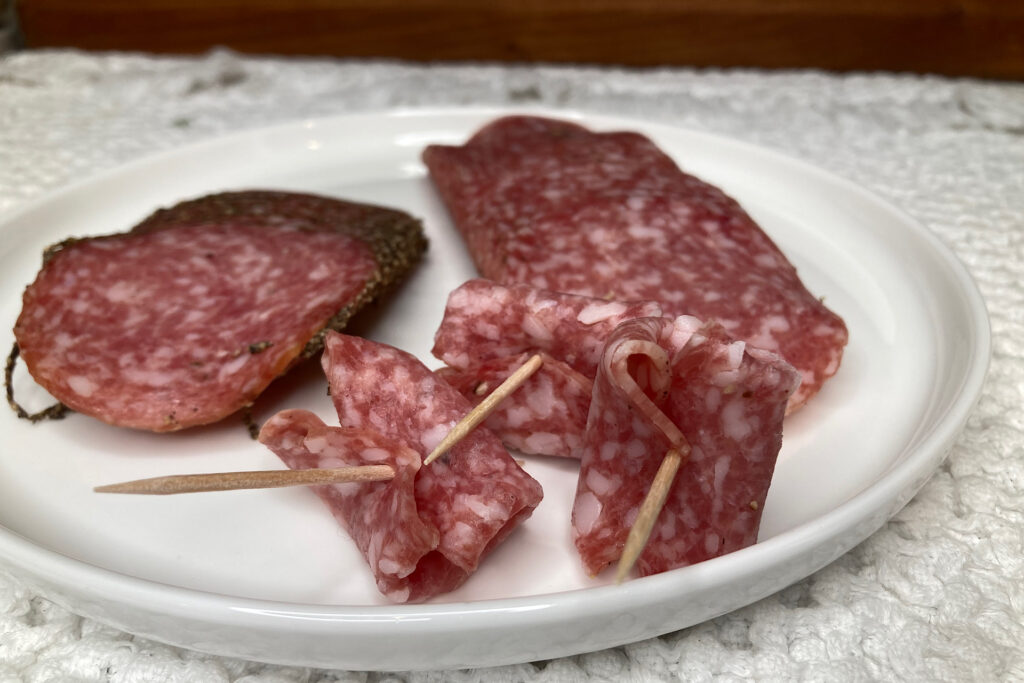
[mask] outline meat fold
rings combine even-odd
[[[439,574],[461,573],[460,583],[475,571],[480,561],[533,512],[542,497],[541,486],[518,465],[494,434],[480,425],[443,456],[418,471],[414,489],[417,508],[422,519],[439,530],[439,539],[433,560],[447,567]],[[369,430],[384,434],[425,457],[472,408],[467,400],[415,357],[394,347],[357,337],[332,332],[327,335],[322,363],[329,383],[331,396],[342,427]],[[453,586],[431,587],[422,594],[435,595]]]
[[[619,322],[630,318],[661,315],[661,306],[652,302],[621,302],[542,290],[526,285],[505,286],[485,279],[471,279],[450,293],[442,321],[436,333],[433,354],[448,364],[437,373],[476,405],[535,353],[545,359],[541,368],[498,406],[485,423],[509,447],[526,454],[574,457],[578,458],[595,375],[604,341]]]
[[[593,380],[559,360],[542,353],[543,365],[489,414],[484,424],[497,435],[505,446],[529,455],[561,456],[578,458],[590,404]],[[475,407],[530,358],[530,352],[518,355],[486,361],[462,370],[446,367],[437,370],[438,376],[459,391]]]
[[[378,590],[392,602],[415,602],[456,587],[466,579],[466,573],[437,555],[439,529],[420,517],[414,490],[421,463],[420,455],[401,443],[370,430],[335,427],[324,424],[315,414],[302,410],[287,410],[274,415],[260,430],[259,441],[272,450],[291,469],[329,468],[370,465],[390,465],[396,472],[390,481],[344,483],[311,487],[354,541],[373,572]]]
[[[690,446],[636,566],[642,576],[707,560],[756,543],[761,516],[782,441],[782,428],[787,400],[800,382],[800,374],[779,356],[731,339],[721,326],[684,315],[674,320],[649,318],[624,321],[607,341],[594,385],[572,515],[574,541],[586,571],[594,576],[619,558],[629,532],[667,450],[681,443]]]

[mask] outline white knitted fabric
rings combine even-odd
[[[387,674],[278,667],[199,654],[147,641],[74,615],[29,592],[16,578],[0,574],[0,681],[280,681],[869,680],[1024,680],[1024,263],[1024,85],[910,76],[669,69],[642,71],[579,68],[415,65],[383,62],[243,58],[223,51],[196,59],[62,52],[20,52],[0,59],[0,213],[69,182],[149,153],[249,127],[301,118],[412,105],[535,104],[635,116],[715,132],[767,146],[838,173],[881,194],[923,222],[949,245],[972,271],[990,308],[995,352],[984,395],[947,461],[913,501],[879,532],[822,571],[756,604],[695,627],[643,642],[576,657],[475,671]]]

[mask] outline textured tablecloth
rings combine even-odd
[[[874,190],[922,221],[953,249],[973,273],[990,308],[995,352],[983,397],[947,461],[912,502],[878,533],[817,574],[752,606],[677,633],[606,651],[544,662],[464,672],[384,674],[277,667],[190,652],[138,638],[71,614],[29,591],[15,578],[0,573],[0,681],[243,680],[247,681],[610,680],[1024,680],[1024,253],[1024,85],[899,75],[831,75],[813,72],[699,71],[680,69],[629,71],[591,68],[416,65],[382,62],[245,58],[223,51],[196,58],[80,54],[72,52],[21,52],[0,58],[0,215],[56,187],[150,153],[249,127],[303,118],[414,105],[535,104],[641,117],[747,140],[811,162]]]

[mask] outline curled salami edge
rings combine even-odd
[[[48,419],[55,420],[63,419],[69,411],[68,407],[59,401],[41,410],[34,413],[29,412],[14,399],[13,374],[20,351],[16,340],[12,345],[12,349],[7,358],[4,375],[6,399],[9,405],[19,418],[28,420],[32,423]]]
[[[671,383],[671,376],[668,352],[651,339],[627,339],[613,347],[609,368],[612,381],[618,385],[627,398],[667,439],[671,447],[683,451],[690,450],[682,433],[652,400],[651,394],[661,403],[667,398]]]

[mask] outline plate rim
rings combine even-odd
[[[645,604],[685,582],[707,583],[712,572],[717,578],[711,582],[732,581],[749,573],[745,566],[777,567],[797,548],[814,548],[872,519],[882,507],[889,508],[880,523],[858,533],[857,544],[878,529],[920,489],[946,456],[981,395],[992,354],[991,325],[985,303],[970,271],[938,236],[909,214],[874,192],[834,173],[777,150],[723,135],[625,115],[543,107],[474,106],[470,107],[406,107],[299,119],[210,136],[176,148],[170,148],[122,163],[53,189],[0,213],[0,231],[48,205],[88,187],[221,145],[231,145],[248,138],[263,138],[304,127],[335,126],[340,121],[371,121],[385,118],[468,119],[511,114],[540,115],[656,132],[693,135],[810,174],[899,217],[901,224],[926,244],[963,299],[956,304],[973,319],[969,341],[973,356],[960,380],[960,389],[924,435],[905,444],[898,461],[870,485],[825,513],[745,549],[695,565],[617,585],[585,587],[550,594],[421,605],[333,605],[289,602],[229,595],[164,583],[92,564],[39,545],[0,524],[0,564],[35,575],[40,567],[49,566],[59,570],[42,579],[51,590],[53,581],[76,582],[98,596],[113,588],[133,594],[162,614],[195,617],[195,610],[202,609],[205,622],[231,627],[267,628],[286,620],[292,629],[300,625],[311,633],[339,633],[341,624],[399,624],[405,637],[445,628],[444,620],[465,623],[502,615],[502,619],[521,620],[525,608],[557,611],[563,601],[574,604],[574,620],[608,613],[609,607]],[[43,590],[43,594],[63,597],[61,591]],[[429,611],[427,620],[409,620]],[[173,643],[152,633],[146,636]]]

